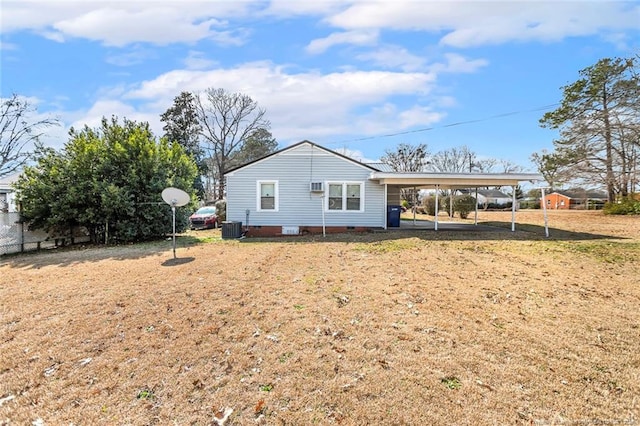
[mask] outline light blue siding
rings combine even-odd
[[[324,206],[322,194],[310,192],[310,182],[323,182],[326,195],[328,190],[327,182],[362,182],[364,190],[361,195],[364,211],[324,211],[325,226],[349,226],[384,227],[386,222],[385,186],[368,180],[371,169],[321,149],[311,144],[304,143],[229,173],[226,177],[227,201],[227,221],[241,221],[246,226],[246,210],[249,210],[249,226],[321,226]],[[257,211],[258,181],[278,181],[278,211]]]

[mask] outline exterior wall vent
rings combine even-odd
[[[310,192],[323,192],[323,182],[311,182],[310,185]]]

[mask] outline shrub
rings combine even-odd
[[[428,215],[435,216],[435,196],[431,195],[432,196],[425,196],[423,199],[423,204],[424,210]]]
[[[640,215],[640,200],[635,200],[634,195],[628,196],[617,202],[605,203],[603,210],[604,214],[617,215]]]
[[[454,211],[459,212],[461,218],[466,219],[471,211],[475,210],[475,202],[476,202],[475,198],[469,195],[461,195],[454,198]]]

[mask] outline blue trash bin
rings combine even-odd
[[[387,227],[400,227],[400,221],[401,205],[388,205],[387,208]]]

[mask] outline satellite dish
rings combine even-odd
[[[165,202],[173,207],[180,207],[185,205],[190,202],[190,196],[184,191],[180,189],[172,187],[166,187],[162,192],[162,197]]]
[[[190,202],[190,196],[184,191],[180,189],[172,187],[166,187],[162,192],[162,197],[165,202],[171,206],[172,212],[173,236],[173,252],[174,260],[176,257],[176,251],[175,212],[175,208],[183,206]]]

